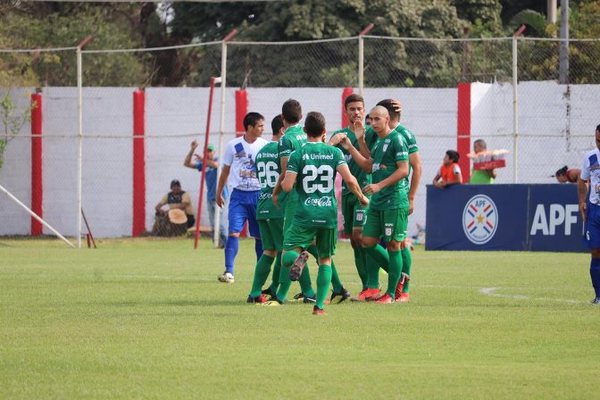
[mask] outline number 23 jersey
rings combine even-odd
[[[337,203],[335,195],[335,179],[337,167],[346,164],[343,154],[340,149],[321,142],[307,142],[303,147],[291,153],[288,164],[287,171],[297,173],[296,184],[296,189],[298,197],[294,219],[294,224],[298,223],[307,226],[330,228],[337,228]]]

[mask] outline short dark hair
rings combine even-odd
[[[353,94],[348,95],[344,101],[344,108],[347,108],[348,104],[352,103],[353,102],[362,102],[364,107],[364,99],[362,95],[356,94],[353,93]]]
[[[246,130],[247,130],[249,126],[256,126],[256,125],[259,121],[264,120],[264,115],[263,117],[260,113],[254,112],[250,112],[245,115],[243,122],[244,128]]]
[[[460,156],[458,152],[454,150],[448,150],[447,149],[446,154],[449,158],[451,160],[455,163],[458,163]]]
[[[567,166],[563,166],[563,167],[557,170],[555,174],[555,176],[559,176],[566,175],[568,170],[568,168]]]
[[[278,135],[280,131],[283,126],[283,121],[281,115],[276,115],[271,122],[271,126],[273,135]]]
[[[172,187],[177,186],[181,187],[180,181],[177,179],[173,179],[170,184],[170,188],[174,188]]]
[[[600,124],[596,127],[596,131],[599,131],[600,133]]]
[[[487,149],[487,144],[485,140],[483,139],[479,139],[475,140],[473,144],[475,145],[476,144],[481,144],[479,145],[483,146],[483,148]]]
[[[289,123],[295,124],[299,122],[302,117],[302,109],[300,104],[297,100],[289,99],[283,103],[282,108],[282,115],[283,119]]]
[[[384,99],[377,103],[377,106],[382,106],[387,109],[390,119],[395,120],[400,118],[400,112],[396,111],[395,107],[393,105],[393,99]]]
[[[305,118],[304,129],[308,136],[313,137],[320,137],[325,130],[325,117],[319,112],[309,112]]]

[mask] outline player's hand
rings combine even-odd
[[[369,203],[369,198],[363,195],[359,199],[360,204],[364,207],[367,207]]]
[[[586,222],[587,214],[587,203],[585,202],[583,202],[579,204],[579,211],[581,215],[582,219],[584,223]]]
[[[337,133],[331,137],[329,141],[329,144],[333,146],[337,146],[342,140],[345,136],[346,137],[345,133]]]
[[[349,138],[345,135],[343,135],[343,137],[341,139],[340,144],[346,151],[350,152],[352,147],[353,147],[351,142]]]
[[[363,189],[363,193],[368,194],[374,194],[380,191],[381,189],[380,185],[378,184],[370,184],[364,187],[366,188]]]
[[[190,146],[192,151],[194,151],[198,146],[198,144],[196,140],[194,140],[192,141]]]
[[[409,199],[409,204],[408,215],[411,215],[414,211],[414,199]]]
[[[224,196],[223,198],[222,194],[218,194],[220,195],[217,195],[215,201],[218,207],[219,206],[221,209],[224,205],[225,203]]]
[[[272,201],[275,206],[279,208],[280,206],[278,202],[278,193],[273,193],[272,196]]]
[[[364,137],[365,132],[365,128],[362,120],[358,118],[354,121],[353,129],[354,127],[354,133],[357,139],[358,140],[359,140],[363,137]]]
[[[392,101],[392,105],[395,111],[399,113],[401,113],[402,109],[402,106],[400,100],[394,99]]]

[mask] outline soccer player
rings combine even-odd
[[[402,188],[407,192],[408,202],[408,215],[412,214],[414,210],[414,201],[420,181],[422,170],[422,164],[418,146],[414,134],[400,123],[401,113],[401,105],[398,100],[390,99],[385,99],[376,104],[385,107],[390,115],[390,128],[399,133],[404,139],[408,147],[410,182],[408,176],[402,180]],[[410,298],[409,292],[410,288],[410,278],[412,267],[412,255],[406,238],[401,247],[402,266],[403,264],[402,274],[396,292],[396,301],[403,302],[408,302]]]
[[[578,181],[578,187],[579,209],[586,228],[586,236],[591,251],[590,276],[595,293],[595,297],[592,301],[593,304],[600,305],[600,193],[598,189],[600,186],[600,124],[595,129],[595,137],[596,149],[588,152],[584,159],[580,177]]]
[[[219,281],[225,283],[234,283],[234,263],[239,247],[239,235],[246,221],[248,222],[250,234],[255,238],[255,249],[258,260],[263,253],[256,215],[256,208],[260,190],[260,184],[257,177],[255,158],[259,150],[269,142],[261,137],[264,129],[264,117],[260,114],[253,111],[245,115],[243,122],[245,130],[244,136],[233,139],[227,143],[223,159],[223,165],[216,192],[216,199],[218,207],[223,207],[224,203],[223,191],[227,181],[233,188],[230,198],[228,219],[229,225],[229,234],[225,247],[225,272],[217,277]]]
[[[366,171],[372,173],[372,183],[363,188],[363,193],[372,195],[367,214],[367,218],[363,229],[362,244],[368,254],[375,262],[375,269],[382,267],[388,271],[388,285],[386,293],[376,299],[377,303],[388,304],[394,302],[398,285],[402,272],[402,258],[400,252],[406,235],[409,204],[407,191],[402,189],[402,180],[408,176],[408,147],[403,137],[396,130],[392,130],[389,125],[390,117],[387,109],[382,106],[376,106],[369,114],[371,118],[371,127],[377,136],[377,140],[370,150],[370,158],[365,158],[351,143],[347,137],[342,137],[341,144],[347,149],[358,164]],[[378,284],[373,286],[370,270],[368,288],[359,295],[359,299],[368,299],[373,298],[379,294]],[[382,237],[387,244],[387,251],[378,243]],[[359,133],[357,128],[357,134],[362,135],[364,131]]]
[[[292,279],[301,275],[308,256],[307,248],[315,241],[318,253],[319,266],[318,270],[316,303],[313,308],[313,315],[324,315],[324,305],[332,278],[331,258],[335,253],[337,237],[337,203],[335,195],[335,176],[338,171],[351,192],[355,194],[362,205],[366,206],[370,200],[362,193],[356,178],[352,175],[340,150],[323,142],[325,133],[325,120],[322,114],[317,112],[309,112],[306,118],[304,129],[308,136],[308,143],[291,154],[282,187],[285,192],[292,191],[295,184],[298,195],[292,224],[285,235],[284,243],[283,266],[290,269],[289,275]]]
[[[248,303],[264,303],[268,300],[261,290],[263,285],[266,281],[271,269],[271,266],[275,260],[275,266],[273,270],[272,283],[267,292],[275,296],[278,284],[280,271],[283,236],[283,210],[272,203],[272,192],[278,180],[280,173],[278,142],[283,133],[283,122],[280,114],[271,121],[272,133],[272,140],[260,150],[256,156],[256,166],[261,189],[257,207],[257,218],[263,249],[263,254],[256,264],[252,288],[247,300]]]
[[[342,189],[341,205],[344,227],[343,227],[345,235],[350,235],[350,240],[354,255],[355,265],[362,284],[362,290],[367,289],[367,265],[366,254],[362,247],[361,242],[362,228],[365,220],[366,210],[360,203],[358,197],[352,193],[344,181]],[[364,101],[363,97],[357,94],[352,94],[347,96],[344,102],[344,109],[350,124],[345,128],[334,132],[330,139],[329,143],[336,146],[342,150],[351,173],[357,180],[361,188],[367,186],[371,181],[371,176],[360,167],[353,159],[348,151],[343,148],[339,143],[340,137],[335,135],[346,135],[355,148],[359,147],[358,140],[355,134],[355,125],[360,126],[360,122],[364,120],[365,116]]]

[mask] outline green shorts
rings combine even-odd
[[[384,238],[386,242],[393,240],[398,241],[402,241],[407,237],[408,214],[408,209],[404,208],[385,210],[376,210],[369,208],[367,212],[367,216],[363,230],[363,237],[367,237]]]
[[[352,193],[348,193],[343,195],[342,196],[342,202],[341,209],[343,217],[344,225],[344,233],[348,235],[352,233],[353,228],[362,228],[364,224],[366,215],[366,208],[361,205],[356,196]]]
[[[337,238],[337,228],[329,228],[305,226],[298,224],[293,224],[285,233],[283,248],[286,252],[298,248],[307,249],[316,239],[316,245],[319,257],[329,257],[335,254]]]
[[[272,250],[281,251],[283,242],[283,218],[274,218],[270,219],[258,220],[259,229],[261,237],[262,242],[262,246],[264,250]]]

